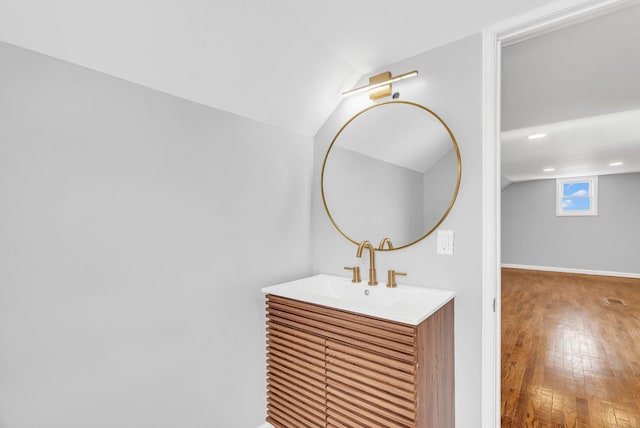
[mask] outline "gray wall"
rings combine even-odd
[[[454,290],[457,294],[455,302],[456,390],[456,426],[462,428],[477,428],[481,418],[481,305],[482,283],[481,148],[481,36],[476,35],[391,65],[380,71],[390,70],[394,75],[414,69],[421,70],[419,77],[406,80],[394,87],[404,99],[420,103],[435,111],[450,127],[460,146],[463,168],[460,192],[457,203],[441,228],[455,231],[455,252],[453,256],[436,255],[436,236],[432,235],[414,246],[395,252],[377,253],[379,278],[383,278],[388,268],[408,272],[408,276],[401,282],[421,286]],[[356,247],[343,238],[333,227],[325,214],[319,191],[319,179],[323,156],[335,134],[349,117],[371,103],[366,94],[345,98],[316,135],[314,149],[314,180],[312,206],[312,268],[314,273],[329,273],[345,275],[343,266],[362,264],[362,260],[355,257]],[[359,215],[366,216],[370,214],[364,210]]]
[[[265,411],[264,308],[260,287],[310,274],[310,207],[312,140],[4,44],[0,44],[0,405],[0,427],[95,428],[255,427],[263,424]]]
[[[502,191],[502,263],[640,274],[640,228],[637,223],[640,218],[640,173],[599,176],[598,182],[598,216],[560,217],[555,215],[556,180],[540,180],[514,183]]]
[[[457,180],[457,158],[454,148],[443,155],[441,159],[428,169],[423,175],[423,186],[424,190],[423,205],[423,229],[425,232],[433,228],[442,217],[451,202]]]
[[[376,245],[387,236],[396,244],[413,242],[415,234],[421,234],[423,214],[422,210],[423,176],[419,172],[348,150],[334,146],[325,168],[325,178],[324,182],[325,196],[333,217],[347,235],[358,241],[368,240]],[[375,211],[376,215],[363,218],[361,214],[362,209]],[[372,235],[367,232],[373,230],[380,232]]]
[[[640,68],[640,56],[628,54],[640,50],[640,39],[637,28],[640,21],[640,3],[578,22],[505,46],[501,51],[501,130],[505,131],[637,109],[640,96],[640,80],[637,73]]]

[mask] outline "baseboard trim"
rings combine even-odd
[[[608,271],[581,269],[554,267],[530,265],[511,264],[503,263],[500,265],[504,268],[516,269],[533,270],[557,272],[592,275],[609,276],[615,277],[636,278],[640,278],[640,273],[631,273]]]

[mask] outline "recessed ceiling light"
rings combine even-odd
[[[608,164],[610,165],[608,166],[619,166],[623,165],[623,162],[612,162]]]
[[[542,171],[547,172],[551,172],[555,171],[555,168],[546,168]]]
[[[529,138],[531,140],[544,138],[548,135],[544,133],[540,133],[538,134],[533,134],[528,136],[528,140]]]

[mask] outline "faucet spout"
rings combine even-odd
[[[385,237],[380,243],[378,247],[378,250],[383,250],[385,245],[386,244],[390,250],[394,249],[393,245],[390,239],[391,238]]]
[[[368,284],[373,286],[378,284],[376,276],[375,259],[375,249],[370,241],[365,240],[359,244],[356,256],[358,257],[362,257],[362,253],[365,248],[369,250],[369,259],[370,263],[369,274],[369,279]]]

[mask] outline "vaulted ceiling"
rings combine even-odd
[[[313,135],[340,101],[340,92],[351,87],[373,70],[481,31],[485,26],[544,4],[547,0],[454,0],[442,1],[404,0],[396,2],[377,0],[337,1],[265,0],[60,0],[53,2],[26,0],[1,0],[0,5],[0,40],[155,89],[304,135]]]

